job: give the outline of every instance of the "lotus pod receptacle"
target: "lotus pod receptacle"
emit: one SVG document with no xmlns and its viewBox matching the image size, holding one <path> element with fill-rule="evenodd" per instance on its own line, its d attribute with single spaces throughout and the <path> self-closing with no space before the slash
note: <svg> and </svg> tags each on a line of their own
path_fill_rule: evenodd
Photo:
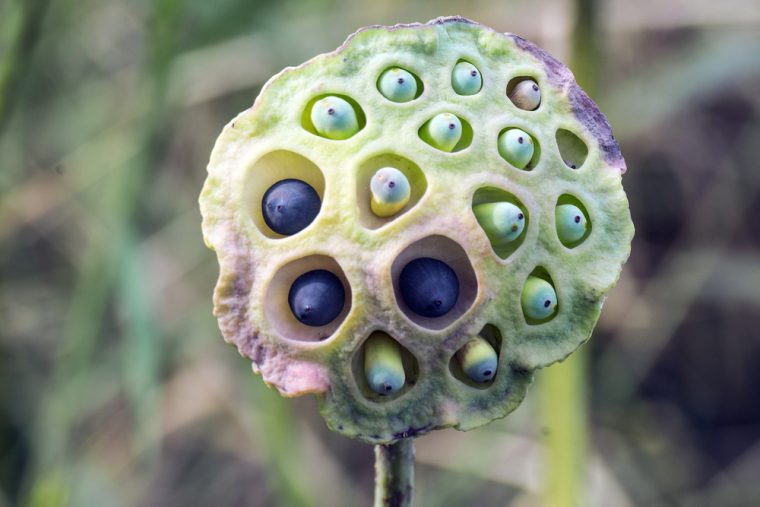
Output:
<svg viewBox="0 0 760 507">
<path fill-rule="evenodd" d="M 220 273 L 214 296 L 214 311 L 225 339 L 253 362 L 253 369 L 284 396 L 317 395 L 322 416 L 333 431 L 371 443 L 386 443 L 445 427 L 469 430 L 511 413 L 524 397 L 536 369 L 564 359 L 588 339 L 599 316 L 606 293 L 615 284 L 629 252 L 633 229 L 621 178 L 626 166 L 608 123 L 565 66 L 528 41 L 455 16 L 420 24 L 368 27 L 353 34 L 340 48 L 270 78 L 253 105 L 227 125 L 214 146 L 200 200 L 205 241 L 218 255 Z M 272 229 L 261 202 L 269 189 L 282 180 L 299 180 L 312 189 L 314 215 L 286 234 Z M 386 213 L 373 213 L 371 179 L 384 167 L 402 173 L 410 188 L 402 204 Z M 502 157 L 499 136 L 515 128 L 529 136 L 533 152 L 522 168 Z M 479 82 L 464 94 L 452 87 L 452 71 L 463 61 L 478 71 Z M 461 131 L 454 142 L 445 122 L 428 136 L 447 140 L 445 150 L 435 146 L 422 128 L 439 117 L 454 117 Z M 391 101 L 390 68 L 394 79 L 414 79 L 416 93 Z M 381 371 L 386 357 L 394 383 L 369 383 L 366 371 Z M 574 213 L 557 213 L 557 207 L 568 203 L 583 211 L 582 225 L 556 222 L 575 219 Z M 497 366 L 477 380 L 466 372 L 486 359 Z M 508 150 L 521 150 L 520 136 L 512 137 Z M 571 228 L 585 227 L 568 242 L 563 239 Z M 301 287 L 305 274 L 322 284 Z M 424 276 L 446 276 L 451 282 L 430 282 Z M 327 317 L 309 321 L 324 305 Z M 365 354 L 369 338 L 382 340 Z M 418 258 L 428 263 L 409 275 Z M 293 301 L 302 294 L 311 294 L 304 304 Z M 432 305 L 449 301 L 427 313 L 428 296 Z M 468 352 L 477 337 L 480 352 Z M 280 205 L 272 200 L 270 212 L 277 213 Z"/>
</svg>

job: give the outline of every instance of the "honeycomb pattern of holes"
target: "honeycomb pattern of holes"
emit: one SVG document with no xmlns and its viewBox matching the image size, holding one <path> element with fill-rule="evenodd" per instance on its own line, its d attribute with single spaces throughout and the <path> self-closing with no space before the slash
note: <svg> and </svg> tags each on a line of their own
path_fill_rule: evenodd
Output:
<svg viewBox="0 0 760 507">
<path fill-rule="evenodd" d="M 417 358 L 405 347 L 388 332 L 382 329 L 377 329 L 370 333 L 359 345 L 354 352 L 351 361 L 351 374 L 356 385 L 360 393 L 365 399 L 375 403 L 384 403 L 396 400 L 410 391 L 418 383 L 420 372 L 420 368 Z M 405 382 L 402 388 L 390 395 L 380 395 L 371 389 L 366 377 L 365 352 L 365 348 L 367 341 L 373 337 L 376 333 L 382 333 L 397 343 L 401 356 L 401 361 L 405 376 Z"/>
<path fill-rule="evenodd" d="M 262 213 L 262 201 L 265 193 L 273 184 L 286 179 L 296 179 L 306 182 L 318 193 L 321 202 L 324 198 L 325 184 L 324 175 L 318 166 L 304 156 L 288 150 L 275 150 L 264 155 L 251 165 L 246 174 L 244 185 L 244 195 L 245 205 L 257 229 L 264 235 L 270 238 L 282 238 L 289 237 L 273 231 L 266 223 Z M 306 229 L 312 226 L 319 216 L 318 215 Z"/>
<path fill-rule="evenodd" d="M 418 165 L 407 158 L 396 154 L 388 153 L 374 156 L 366 160 L 360 164 L 357 173 L 356 197 L 360 224 L 369 229 L 377 229 L 398 218 L 411 209 L 421 200 L 427 190 L 427 180 L 423 172 Z M 410 198 L 406 205 L 394 215 L 386 217 L 379 217 L 373 213 L 370 204 L 371 197 L 370 182 L 372 177 L 377 170 L 384 167 L 392 167 L 402 172 L 408 179 L 411 189 Z"/>
<path fill-rule="evenodd" d="M 521 303 L 521 308 L 525 321 L 530 325 L 537 325 L 546 323 L 554 319 L 560 311 L 560 303 L 553 279 L 546 268 L 542 266 L 537 266 L 526 279 L 522 286 L 520 299 Z M 526 286 L 531 277 L 537 278 L 549 284 L 553 293 L 553 297 L 556 302 L 551 312 L 546 317 L 540 318 L 530 317 L 526 311 L 526 305 L 524 301 Z M 550 302 L 552 298 L 551 294 L 544 294 L 541 292 L 538 294 L 528 294 L 531 298 L 538 297 L 543 300 L 539 303 L 545 308 L 549 308 L 552 306 L 545 303 Z"/>
<path fill-rule="evenodd" d="M 569 194 L 562 194 L 558 199 L 556 206 L 565 205 L 573 205 L 579 209 L 585 219 L 586 226 L 585 231 L 581 237 L 573 241 L 564 241 L 559 232 L 559 225 L 555 212 L 555 230 L 560 241 L 566 248 L 572 249 L 585 242 L 591 233 L 593 225 L 586 207 L 580 199 L 573 195 Z"/>
<path fill-rule="evenodd" d="M 404 248 L 396 257 L 391 266 L 391 279 L 397 306 L 406 317 L 414 323 L 424 328 L 435 330 L 441 330 L 452 324 L 464 314 L 472 305 L 476 298 L 478 290 L 477 276 L 465 251 L 457 242 L 445 236 L 439 235 L 433 235 L 418 240 Z M 428 257 L 440 260 L 449 266 L 456 274 L 459 281 L 459 294 L 456 302 L 451 310 L 444 315 L 433 318 L 420 316 L 411 310 L 404 301 L 399 289 L 399 276 L 404 267 L 411 261 L 423 257 Z"/>
<path fill-rule="evenodd" d="M 449 150 L 440 147 L 436 145 L 436 141 L 431 138 L 426 132 L 427 127 L 437 115 L 434 116 L 423 123 L 418 130 L 418 137 L 427 144 L 437 150 L 449 153 L 454 153 L 462 151 L 469 147 L 472 143 L 473 139 L 473 131 L 469 122 L 461 116 L 453 113 L 449 114 L 454 114 L 461 124 L 461 136 L 454 146 Z"/>
<path fill-rule="evenodd" d="M 525 240 L 530 223 L 530 214 L 527 207 L 514 195 L 508 191 L 495 187 L 488 186 L 479 188 L 473 195 L 472 206 L 474 207 L 480 204 L 507 202 L 516 206 L 523 212 L 525 221 L 522 233 L 515 240 L 505 243 L 498 241 L 490 234 L 476 216 L 475 217 L 481 227 L 487 236 L 495 254 L 502 259 L 506 259 L 510 256 L 522 245 Z"/>
<path fill-rule="evenodd" d="M 502 344 L 502 335 L 498 328 L 492 324 L 487 324 L 477 335 L 486 340 L 491 345 L 496 353 L 497 359 L 497 370 L 491 379 L 485 382 L 479 383 L 470 378 L 464 371 L 457 356 L 458 351 L 453 354 L 449 361 L 449 371 L 451 375 L 459 381 L 471 387 L 482 390 L 487 389 L 493 385 L 496 379 L 500 375 L 499 371 L 502 366 L 500 363 Z"/>
<path fill-rule="evenodd" d="M 459 58 L 456 62 L 452 69 L 451 78 L 451 87 L 457 95 L 464 96 L 471 96 L 476 95 L 482 91 L 484 79 L 480 67 L 473 62 L 466 58 Z M 467 71 L 476 72 L 474 76 L 472 74 L 459 76 L 455 75 L 458 72 L 462 73 Z M 468 64 L 462 69 L 458 68 L 459 64 Z M 468 81 L 470 76 L 473 81 Z M 473 89 L 476 84 L 478 89 Z"/>
<path fill-rule="evenodd" d="M 271 279 L 266 291 L 264 306 L 264 314 L 270 325 L 278 334 L 287 339 L 295 341 L 318 342 L 328 339 L 335 333 L 350 311 L 352 302 L 352 293 L 350 285 L 342 269 L 334 259 L 325 255 L 315 254 L 292 261 L 280 268 Z M 320 269 L 326 270 L 336 275 L 341 282 L 345 292 L 345 300 L 342 310 L 333 321 L 323 326 L 312 327 L 299 322 L 292 312 L 288 303 L 288 294 L 293 283 L 301 274 Z"/>
<path fill-rule="evenodd" d="M 556 132 L 555 136 L 559 153 L 566 166 L 572 169 L 580 169 L 583 165 L 588 155 L 588 146 L 578 135 L 571 131 L 560 127 Z"/>
<path fill-rule="evenodd" d="M 417 99 L 423 94 L 425 87 L 423 82 L 417 73 L 410 70 L 406 66 L 400 65 L 391 65 L 385 67 L 379 74 L 376 83 L 376 88 L 381 95 L 389 101 L 398 104 L 412 102 Z M 413 78 L 416 85 L 416 90 L 413 97 L 407 100 L 395 100 L 387 96 L 383 91 L 381 87 L 381 81 L 385 76 L 386 72 L 394 70 L 392 69 L 399 69 L 406 72 Z"/>
<path fill-rule="evenodd" d="M 541 146 L 536 136 L 535 136 L 521 127 L 513 126 L 507 126 L 500 130 L 496 138 L 497 150 L 500 157 L 508 163 L 511 167 L 526 171 L 531 171 L 538 165 L 541 158 Z M 523 167 L 518 167 L 508 160 L 501 148 L 501 139 L 503 134 L 512 129 L 517 129 L 524 132 L 529 136 L 532 141 L 533 149 L 533 153 L 527 164 Z"/>
<path fill-rule="evenodd" d="M 321 99 L 328 97 L 337 97 L 346 101 L 350 104 L 356 115 L 359 130 L 347 138 L 350 138 L 362 131 L 366 125 L 367 119 L 364 111 L 357 101 L 347 95 L 338 93 L 322 93 L 312 98 L 306 103 L 301 116 L 301 124 L 304 129 L 314 135 L 331 141 L 339 142 L 346 139 L 335 140 L 319 134 L 311 119 L 311 114 L 314 104 Z"/>
<path fill-rule="evenodd" d="M 528 75 L 521 75 L 512 78 L 507 82 L 506 93 L 507 97 L 512 104 L 519 109 L 527 111 L 534 111 L 539 109 L 543 100 L 542 94 L 543 88 L 540 80 L 536 76 Z M 538 87 L 538 103 L 532 108 L 532 102 L 530 102 L 530 106 L 521 107 L 521 105 L 525 99 L 513 95 L 518 84 L 527 80 L 531 80 L 535 82 Z"/>
</svg>

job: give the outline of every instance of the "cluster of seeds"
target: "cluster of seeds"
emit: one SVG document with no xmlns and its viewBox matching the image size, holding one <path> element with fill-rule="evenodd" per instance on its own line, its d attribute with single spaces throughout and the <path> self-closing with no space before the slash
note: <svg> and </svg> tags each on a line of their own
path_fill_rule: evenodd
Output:
<svg viewBox="0 0 760 507">
<path fill-rule="evenodd" d="M 448 425 L 467 430 L 510 412 L 523 397 L 533 369 L 564 357 L 587 338 L 600 310 L 604 292 L 614 283 L 630 242 L 630 221 L 619 178 L 592 128 L 579 119 L 542 55 L 520 47 L 522 43 L 456 17 L 435 23 L 362 31 L 336 54 L 280 75 L 266 86 L 254 109 L 237 118 L 215 151 L 202 203 L 206 236 L 219 253 L 222 269 L 215 306 L 225 336 L 254 361 L 254 368 L 287 396 L 311 392 L 322 395 L 322 412 L 332 429 L 371 442 L 388 441 Z M 428 45 L 410 45 L 403 33 L 418 31 Z M 229 199 L 241 204 L 231 212 L 225 207 Z M 589 112 L 599 113 L 589 100 Z"/>
</svg>

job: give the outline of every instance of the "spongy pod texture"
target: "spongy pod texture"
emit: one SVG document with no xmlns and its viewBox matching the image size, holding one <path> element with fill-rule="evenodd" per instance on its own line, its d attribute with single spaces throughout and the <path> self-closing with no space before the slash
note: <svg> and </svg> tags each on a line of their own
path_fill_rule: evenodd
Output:
<svg viewBox="0 0 760 507">
<path fill-rule="evenodd" d="M 277 74 L 264 86 L 254 105 L 227 125 L 215 144 L 200 200 L 205 241 L 218 255 L 220 273 L 214 296 L 214 311 L 225 339 L 252 361 L 254 370 L 285 396 L 317 394 L 321 412 L 331 430 L 372 443 L 385 443 L 447 426 L 467 431 L 512 412 L 523 399 L 535 369 L 563 360 L 590 337 L 608 290 L 614 285 L 629 254 L 633 228 L 621 179 L 626 167 L 607 121 L 562 64 L 519 36 L 499 33 L 463 18 L 439 18 L 428 23 L 365 28 L 352 35 L 339 49 Z M 262 212 L 262 199 L 274 184 L 291 178 L 307 183 L 320 198 L 318 213 L 304 228 L 286 235 L 271 229 Z M 405 267 L 417 259 L 439 260 L 456 275 L 456 301 L 440 315 L 416 311 L 401 279 Z M 289 294 L 299 276 L 316 271 L 334 274 L 344 289 L 331 321 L 319 326 L 305 324 L 289 304 Z M 391 167 L 403 173 L 411 191 L 404 207 L 387 217 L 372 213 L 371 179 L 381 169 Z M 417 95 L 399 100 L 389 81 L 378 81 L 391 68 L 395 77 L 414 78 Z M 393 367 L 393 386 L 384 394 L 368 382 L 367 371 L 381 371 L 386 359 Z M 451 74 L 460 61 L 481 80 L 464 93 Z M 496 352 L 496 370 L 472 379 L 466 373 L 484 357 L 492 364 Z M 525 153 L 526 142 L 533 154 L 523 168 L 510 163 L 504 152 Z M 383 348 L 365 354 L 367 341 L 381 335 Z M 454 145 L 448 128 L 460 137 Z M 469 352 L 478 336 L 478 352 Z"/>
</svg>

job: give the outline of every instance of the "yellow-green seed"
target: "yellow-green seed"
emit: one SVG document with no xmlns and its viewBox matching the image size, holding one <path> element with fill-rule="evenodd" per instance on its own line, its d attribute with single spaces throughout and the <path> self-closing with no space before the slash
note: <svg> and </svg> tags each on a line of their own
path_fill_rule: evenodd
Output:
<svg viewBox="0 0 760 507">
<path fill-rule="evenodd" d="M 539 277 L 531 275 L 526 281 L 521 297 L 521 303 L 524 314 L 529 320 L 542 321 L 547 319 L 557 311 L 557 296 L 553 286 L 545 280 Z"/>
<path fill-rule="evenodd" d="M 420 136 L 429 144 L 443 151 L 451 152 L 460 140 L 462 135 L 462 127 L 461 122 L 456 115 L 449 113 L 442 113 L 437 115 L 424 125 L 420 132 Z"/>
<path fill-rule="evenodd" d="M 580 208 L 572 204 L 561 204 L 556 207 L 555 214 L 555 218 L 558 236 L 561 242 L 566 246 L 573 245 L 583 238 L 587 232 L 588 224 L 586 216 Z"/>
<path fill-rule="evenodd" d="M 508 162 L 519 169 L 524 169 L 529 163 L 533 157 L 534 153 L 534 143 L 532 137 L 523 130 L 516 128 L 512 128 L 502 132 L 498 139 L 498 150 L 501 156 Z"/>
<path fill-rule="evenodd" d="M 373 176 L 370 182 L 371 198 L 371 209 L 376 216 L 383 217 L 391 216 L 397 213 L 408 203 L 411 193 L 411 188 L 408 180 L 404 173 L 395 168 L 390 167 L 386 167 L 378 170 Z"/>
<path fill-rule="evenodd" d="M 484 203 L 473 206 L 473 211 L 479 223 L 487 235 L 492 244 L 503 245 L 512 242 L 519 238 L 523 231 L 525 226 L 525 214 L 519 207 L 512 203 L 508 202 L 496 202 L 492 203 Z"/>
<path fill-rule="evenodd" d="M 400 345 L 387 334 L 379 331 L 371 334 L 364 346 L 364 369 L 367 382 L 372 391 L 381 395 L 389 395 L 399 391 L 405 384 L 405 374 L 402 361 Z"/>
<path fill-rule="evenodd" d="M 334 96 L 327 96 L 315 102 L 312 108 L 310 116 L 315 129 L 320 136 L 335 140 L 343 140 L 349 138 L 358 132 L 359 126 L 356 113 L 350 103 L 340 97 Z"/>
<path fill-rule="evenodd" d="M 496 373 L 498 365 L 498 360 L 496 352 L 493 347 L 488 341 L 478 336 L 467 342 L 457 353 L 456 357 L 463 371 L 469 378 L 478 383 L 482 383 L 487 382 L 493 379 Z"/>
</svg>

